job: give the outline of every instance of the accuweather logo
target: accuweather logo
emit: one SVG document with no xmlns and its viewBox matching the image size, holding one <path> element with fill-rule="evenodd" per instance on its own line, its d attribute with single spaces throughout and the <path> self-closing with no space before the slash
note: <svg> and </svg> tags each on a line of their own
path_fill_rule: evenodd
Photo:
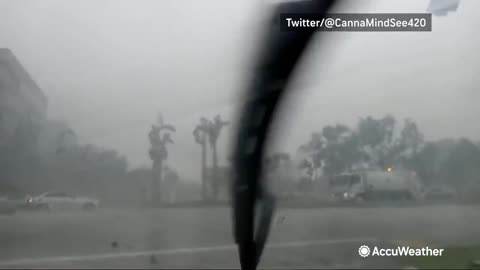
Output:
<svg viewBox="0 0 480 270">
<path fill-rule="evenodd" d="M 370 248 L 368 246 L 364 245 L 362 245 L 359 249 L 358 251 L 360 256 L 363 257 L 368 257 L 370 253 Z"/>
<path fill-rule="evenodd" d="M 380 248 L 376 246 L 371 250 L 367 245 L 362 245 L 358 250 L 359 255 L 364 258 L 371 256 L 380 256 L 378 257 L 387 256 L 385 257 L 396 256 L 442 256 L 444 249 L 440 249 L 427 247 L 419 248 L 411 248 L 407 246 L 399 246 L 395 248 Z"/>
</svg>

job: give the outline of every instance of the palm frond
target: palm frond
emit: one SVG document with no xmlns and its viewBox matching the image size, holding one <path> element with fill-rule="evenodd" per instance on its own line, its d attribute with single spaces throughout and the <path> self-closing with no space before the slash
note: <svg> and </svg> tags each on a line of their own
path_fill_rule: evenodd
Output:
<svg viewBox="0 0 480 270">
<path fill-rule="evenodd" d="M 174 142 L 169 133 L 167 133 L 163 135 L 162 142 L 164 145 L 168 143 L 172 143 L 173 144 Z"/>
<path fill-rule="evenodd" d="M 160 125 L 160 130 L 167 130 L 171 132 L 175 132 L 176 130 L 174 126 L 170 124 L 165 124 L 161 126 Z"/>
</svg>

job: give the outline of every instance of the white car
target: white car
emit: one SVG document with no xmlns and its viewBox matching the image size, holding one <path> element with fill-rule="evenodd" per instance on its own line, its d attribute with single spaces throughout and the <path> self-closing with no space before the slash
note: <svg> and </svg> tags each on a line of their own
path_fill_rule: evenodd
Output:
<svg viewBox="0 0 480 270">
<path fill-rule="evenodd" d="M 94 210 L 99 206 L 99 201 L 95 199 L 84 197 L 73 196 L 63 192 L 48 192 L 28 199 L 28 204 L 32 207 L 36 209 L 43 210 L 85 210 L 89 211 Z"/>
</svg>

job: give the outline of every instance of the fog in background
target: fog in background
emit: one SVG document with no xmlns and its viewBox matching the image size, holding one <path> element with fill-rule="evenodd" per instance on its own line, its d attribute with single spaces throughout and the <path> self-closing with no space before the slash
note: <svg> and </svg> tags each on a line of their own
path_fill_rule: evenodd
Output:
<svg viewBox="0 0 480 270">
<path fill-rule="evenodd" d="M 158 113 L 162 112 L 166 120 L 176 126 L 175 144 L 169 147 L 169 160 L 185 178 L 198 180 L 200 148 L 193 140 L 192 131 L 201 116 L 212 117 L 220 112 L 224 119 L 233 119 L 238 103 L 237 99 L 245 84 L 254 45 L 266 11 L 267 1 L 112 1 L 76 1 L 46 0 L 42 1 L 4 0 L 0 2 L 0 47 L 10 48 L 48 97 L 48 117 L 67 122 L 83 141 L 115 149 L 127 156 L 131 167 L 150 166 L 148 132 Z M 480 129 L 475 121 L 480 114 L 477 72 L 480 68 L 479 53 L 480 39 L 476 32 L 480 2 L 462 0 L 458 11 L 446 17 L 434 17 L 432 33 L 327 33 L 311 48 L 299 75 L 293 84 L 295 98 L 287 105 L 280 127 L 277 144 L 282 150 L 293 151 L 308 138 L 311 132 L 336 122 L 352 125 L 363 115 L 381 116 L 391 112 L 398 120 L 409 116 L 416 121 L 427 139 L 467 136 L 477 142 L 480 138 Z M 429 1 L 347 1 L 337 7 L 340 12 L 425 12 Z M 225 163 L 232 128 L 226 128 L 220 138 L 220 163 Z"/>
</svg>

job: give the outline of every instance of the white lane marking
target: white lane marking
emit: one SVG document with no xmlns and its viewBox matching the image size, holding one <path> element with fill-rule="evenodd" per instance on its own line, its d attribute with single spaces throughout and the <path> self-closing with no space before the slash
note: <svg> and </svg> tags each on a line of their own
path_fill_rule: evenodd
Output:
<svg viewBox="0 0 480 270">
<path fill-rule="evenodd" d="M 82 261 L 92 261 L 105 259 L 138 257 L 154 255 L 159 256 L 164 255 L 196 253 L 229 250 L 234 250 L 238 247 L 235 245 L 219 245 L 219 246 L 185 248 L 172 249 L 150 250 L 134 252 L 127 252 L 107 253 L 91 255 L 69 256 L 46 257 L 36 258 L 24 258 L 4 261 L 0 261 L 0 266 L 18 265 L 67 262 Z M 330 245 L 359 242 L 363 243 L 375 241 L 379 240 L 375 238 L 349 238 L 345 239 L 338 239 L 309 241 L 300 241 L 268 244 L 266 248 L 305 247 L 315 245 Z"/>
</svg>

